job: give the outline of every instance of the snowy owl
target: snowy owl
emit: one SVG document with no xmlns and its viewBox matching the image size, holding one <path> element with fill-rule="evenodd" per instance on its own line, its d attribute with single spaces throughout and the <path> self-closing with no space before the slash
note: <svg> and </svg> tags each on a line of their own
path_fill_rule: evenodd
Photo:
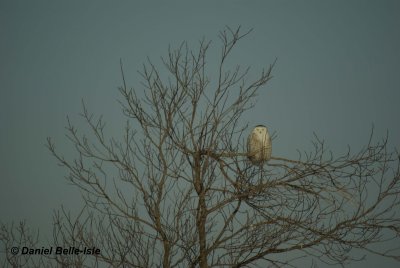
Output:
<svg viewBox="0 0 400 268">
<path fill-rule="evenodd" d="M 263 164 L 263 162 L 268 161 L 271 157 L 272 147 L 271 138 L 268 131 L 267 127 L 263 125 L 257 125 L 252 131 L 248 137 L 247 146 L 247 151 L 249 160 L 255 165 Z"/>
</svg>

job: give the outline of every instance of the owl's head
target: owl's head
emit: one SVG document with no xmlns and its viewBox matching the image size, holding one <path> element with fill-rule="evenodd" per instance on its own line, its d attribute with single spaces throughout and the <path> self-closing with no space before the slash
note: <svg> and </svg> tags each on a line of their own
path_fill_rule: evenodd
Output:
<svg viewBox="0 0 400 268">
<path fill-rule="evenodd" d="M 254 127 L 253 132 L 259 133 L 263 133 L 267 132 L 267 127 L 264 125 L 258 125 Z"/>
</svg>

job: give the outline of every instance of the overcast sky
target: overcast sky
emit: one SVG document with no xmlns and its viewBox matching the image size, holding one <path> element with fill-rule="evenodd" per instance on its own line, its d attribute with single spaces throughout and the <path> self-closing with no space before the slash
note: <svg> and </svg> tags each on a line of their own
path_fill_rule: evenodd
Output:
<svg viewBox="0 0 400 268">
<path fill-rule="evenodd" d="M 241 24 L 243 29 L 254 28 L 253 32 L 239 44 L 233 54 L 232 63 L 251 66 L 255 74 L 278 58 L 271 82 L 260 91 L 257 106 L 245 115 L 250 125 L 265 124 L 279 135 L 274 141 L 273 156 L 296 157 L 296 150 L 310 150 L 314 132 L 324 139 L 329 147 L 336 153 L 344 152 L 348 144 L 357 152 L 367 141 L 373 123 L 377 138 L 382 137 L 388 129 L 390 147 L 400 148 L 399 104 L 400 96 L 399 78 L 400 64 L 400 1 L 394 1 L 182 1 L 32 1 L 0 0 L 0 219 L 4 222 L 27 220 L 32 229 L 40 228 L 45 235 L 50 234 L 53 211 L 63 204 L 68 208 L 79 207 L 79 192 L 64 179 L 66 171 L 58 166 L 45 147 L 46 137 L 51 136 L 60 150 L 67 155 L 72 151 L 64 136 L 67 115 L 78 122 L 83 98 L 91 112 L 104 115 L 112 134 L 120 135 L 122 130 L 118 126 L 125 120 L 121 115 L 117 87 L 122 85 L 118 59 L 123 59 L 128 85 L 140 88 L 137 72 L 148 56 L 158 62 L 160 57 L 166 55 L 169 43 L 174 46 L 185 40 L 196 47 L 202 37 L 213 40 L 211 51 L 217 53 L 220 46 L 217 38 L 218 32 L 226 25 L 234 28 Z M 397 267 L 393 261 L 368 255 L 367 261 L 350 267 L 377 267 Z M 209 57 L 210 66 L 216 63 Z"/>
</svg>

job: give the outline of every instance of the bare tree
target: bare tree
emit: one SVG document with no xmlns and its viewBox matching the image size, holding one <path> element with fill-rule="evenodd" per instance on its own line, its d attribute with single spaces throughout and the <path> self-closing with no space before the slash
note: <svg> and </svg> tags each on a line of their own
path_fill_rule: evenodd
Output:
<svg viewBox="0 0 400 268">
<path fill-rule="evenodd" d="M 295 160 L 274 156 L 265 166 L 253 166 L 247 159 L 244 135 L 248 133 L 248 125 L 242 120 L 243 113 L 253 107 L 258 90 L 270 80 L 274 63 L 260 73 L 259 78 L 249 82 L 249 70 L 238 66 L 232 70 L 226 70 L 227 60 L 238 41 L 250 33 L 227 28 L 219 34 L 222 48 L 216 71 L 211 74 L 206 68 L 207 52 L 211 43 L 202 39 L 196 51 L 190 50 L 185 41 L 176 49 L 169 48 L 168 56 L 162 60 L 168 77 L 149 60 L 140 73 L 143 79 L 143 95 L 126 85 L 122 62 L 121 67 L 123 85 L 119 90 L 123 98 L 121 102 L 124 114 L 128 119 L 121 141 L 107 138 L 104 132 L 105 124 L 101 117 L 96 119 L 83 104 L 83 116 L 90 129 L 92 138 L 80 134 L 68 119 L 68 137 L 77 151 L 76 159 L 68 160 L 57 151 L 53 142 L 48 138 L 48 149 L 69 172 L 68 179 L 81 189 L 85 205 L 81 213 L 73 218 L 65 209 L 55 214 L 54 244 L 82 247 L 96 247 L 102 250 L 100 254 L 87 256 L 54 256 L 57 263 L 78 266 L 106 264 L 113 267 L 199 267 L 296 266 L 296 258 L 307 257 L 329 263 L 342 265 L 358 259 L 350 252 L 357 249 L 400 260 L 399 252 L 373 247 L 377 243 L 399 238 L 400 219 L 397 211 L 399 207 L 399 153 L 388 151 L 387 137 L 380 142 L 373 142 L 373 134 L 367 145 L 357 153 L 349 151 L 336 158 L 325 148 L 324 141 L 315 136 L 314 149 L 310 152 L 301 153 Z"/>
</svg>

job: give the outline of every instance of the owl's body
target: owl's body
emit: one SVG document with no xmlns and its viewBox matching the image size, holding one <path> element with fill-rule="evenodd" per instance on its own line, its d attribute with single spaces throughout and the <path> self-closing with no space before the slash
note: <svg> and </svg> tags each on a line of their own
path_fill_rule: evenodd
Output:
<svg viewBox="0 0 400 268">
<path fill-rule="evenodd" d="M 268 131 L 267 127 L 262 125 L 257 125 L 252 131 L 249 136 L 247 142 L 248 158 L 254 165 L 258 165 L 262 164 L 267 161 L 271 158 L 272 148 L 271 138 Z"/>
</svg>

